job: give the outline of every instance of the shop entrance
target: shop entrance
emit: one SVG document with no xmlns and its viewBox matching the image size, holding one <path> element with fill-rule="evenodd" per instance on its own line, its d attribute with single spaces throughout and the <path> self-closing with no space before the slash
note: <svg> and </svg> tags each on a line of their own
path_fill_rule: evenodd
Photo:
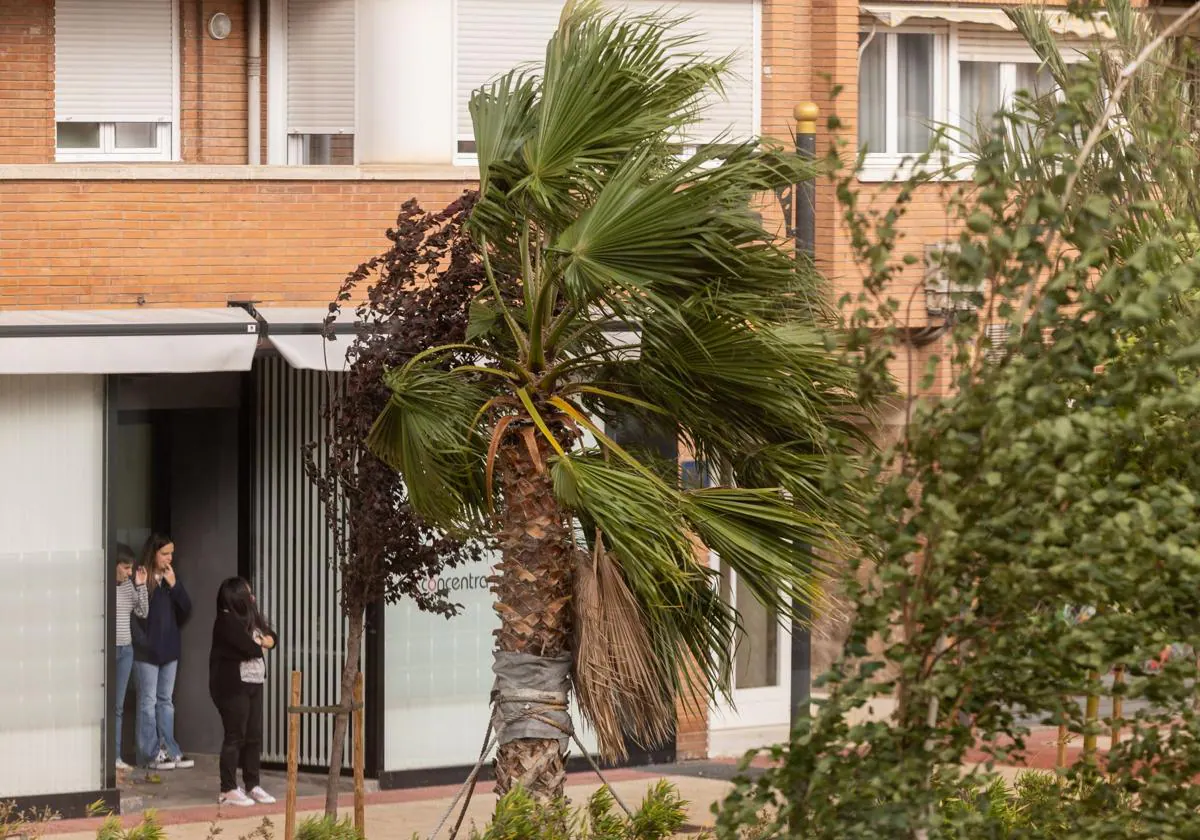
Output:
<svg viewBox="0 0 1200 840">
<path fill-rule="evenodd" d="M 153 533 L 168 536 L 176 543 L 175 570 L 194 607 L 182 630 L 183 646 L 175 684 L 175 738 L 185 753 L 199 755 L 219 753 L 222 731 L 219 717 L 208 696 L 208 659 L 217 588 L 224 578 L 240 573 L 240 406 L 241 378 L 239 374 L 181 374 L 120 377 L 117 387 L 117 407 L 110 474 L 110 504 L 116 542 L 130 548 L 140 564 L 144 546 Z M 121 755 L 129 764 L 135 761 L 136 679 L 132 679 L 126 697 Z"/>
</svg>

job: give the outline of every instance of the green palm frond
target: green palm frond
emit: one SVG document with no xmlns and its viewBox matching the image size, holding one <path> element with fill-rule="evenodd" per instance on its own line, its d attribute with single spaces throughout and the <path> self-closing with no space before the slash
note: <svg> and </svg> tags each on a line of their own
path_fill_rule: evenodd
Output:
<svg viewBox="0 0 1200 840">
<path fill-rule="evenodd" d="M 510 104 L 521 116 L 503 113 L 492 86 L 474 94 L 472 109 L 476 138 L 488 138 L 489 149 L 514 149 L 508 157 L 488 157 L 480 200 L 470 224 L 490 242 L 514 242 L 516 216 L 527 213 L 548 231 L 569 225 L 605 182 L 607 173 L 622 163 L 632 151 L 652 148 L 660 160 L 667 157 L 682 128 L 695 119 L 703 92 L 718 85 L 728 61 L 708 59 L 694 50 L 695 37 L 673 33 L 673 20 L 662 15 L 616 16 L 603 11 L 594 3 L 582 3 L 567 13 L 548 46 L 542 76 L 535 83 L 539 99 L 531 110 L 524 99 Z"/>
<path fill-rule="evenodd" d="M 720 676 L 728 672 L 739 620 L 735 611 L 718 596 L 712 570 L 699 561 L 687 528 L 680 494 L 660 480 L 621 466 L 607 464 L 595 457 L 574 455 L 556 460 L 553 469 L 555 493 L 566 508 L 576 514 L 584 524 L 585 532 L 594 527 L 602 534 L 606 549 L 615 556 L 645 619 L 664 683 L 683 689 L 686 695 L 710 696 L 720 690 Z M 700 663 L 699 674 L 690 667 L 691 662 Z"/>
<path fill-rule="evenodd" d="M 432 524 L 453 529 L 477 520 L 485 501 L 482 473 L 486 443 L 475 426 L 475 420 L 490 394 L 462 374 L 439 369 L 420 359 L 387 373 L 387 383 L 393 395 L 370 431 L 367 443 L 372 453 L 404 475 L 410 501 L 419 514 Z"/>
<path fill-rule="evenodd" d="M 811 607 L 819 598 L 823 574 L 818 571 L 812 546 L 828 546 L 833 540 L 833 523 L 804 512 L 780 491 L 767 488 L 744 489 L 715 487 L 685 492 L 681 498 L 683 515 L 700 539 L 720 557 L 754 593 L 762 604 L 780 615 L 804 620 L 804 607 Z"/>
</svg>

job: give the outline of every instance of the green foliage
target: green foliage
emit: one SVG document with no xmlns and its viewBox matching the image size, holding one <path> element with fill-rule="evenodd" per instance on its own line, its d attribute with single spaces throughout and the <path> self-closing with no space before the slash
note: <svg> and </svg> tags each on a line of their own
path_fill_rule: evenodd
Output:
<svg viewBox="0 0 1200 840">
<path fill-rule="evenodd" d="M 142 817 L 133 827 L 126 829 L 120 817 L 114 814 L 108 816 L 97 832 L 97 840 L 166 840 L 167 832 L 158 820 L 155 812 L 151 810 L 144 813 Z"/>
<path fill-rule="evenodd" d="M 12 801 L 0 801 L 0 840 L 8 838 L 24 838 L 28 840 L 36 840 L 44 834 L 48 823 L 59 818 L 58 814 L 48 808 L 42 809 L 22 810 Z"/>
<path fill-rule="evenodd" d="M 1075 65 L 1056 59 L 1035 11 L 1012 13 L 1063 85 L 1063 98 L 1024 99 L 979 139 L 971 154 L 970 182 L 947 189 L 949 214 L 959 225 L 957 241 L 938 258 L 952 282 L 980 304 L 950 320 L 944 348 L 927 370 L 950 373 L 954 392 L 937 402 L 916 401 L 902 441 L 872 465 L 861 543 L 870 547 L 847 575 L 846 590 L 857 611 L 842 657 L 823 681 L 828 699 L 770 754 L 777 762 L 757 782 L 740 784 L 720 812 L 718 836 L 731 840 L 752 824 L 762 837 L 838 838 L 1028 837 L 1073 839 L 1200 836 L 1200 720 L 1195 707 L 1197 662 L 1175 658 L 1158 674 L 1143 666 L 1167 644 L 1200 638 L 1200 382 L 1196 376 L 1200 258 L 1196 248 L 1198 180 L 1193 115 L 1188 99 L 1157 94 L 1189 89 L 1187 43 L 1154 44 L 1148 21 L 1123 0 L 1111 0 L 1106 11 L 1121 40 Z M 884 210 L 869 209 L 852 172 L 836 181 L 857 257 L 867 274 L 863 293 L 846 301 L 863 394 L 886 390 L 890 365 L 903 353 L 915 367 L 898 298 L 912 273 L 899 245 L 910 199 L 937 178 L 962 177 L 962 170 L 937 168 L 937 153 L 924 156 Z M 987 763 L 1019 760 L 1033 726 L 1065 725 L 1075 736 L 1105 733 L 1113 721 L 1088 722 L 1078 698 L 1102 690 L 1095 676 L 1118 666 L 1126 670 L 1124 736 L 1103 761 L 1087 756 L 1052 781 L 1028 776 L 1010 793 L 986 774 Z M 960 766 L 976 761 L 982 752 L 985 771 L 964 790 Z M 1065 607 L 1095 611 L 1086 622 L 1063 622 Z M 1009 337 L 992 346 L 986 327 L 1007 324 Z"/>
<path fill-rule="evenodd" d="M 548 805 L 540 805 L 524 790 L 517 788 L 500 799 L 491 822 L 484 832 L 472 831 L 471 840 L 668 840 L 683 827 L 685 819 L 685 805 L 672 785 L 663 779 L 650 788 L 640 806 L 631 817 L 621 813 L 610 790 L 605 785 L 590 797 L 585 807 L 573 812 L 565 800 L 560 799 Z"/>
<path fill-rule="evenodd" d="M 296 830 L 296 840 L 362 840 L 362 836 L 355 827 L 350 817 L 345 817 L 340 820 L 332 817 L 322 815 L 308 818 L 299 824 Z"/>
</svg>

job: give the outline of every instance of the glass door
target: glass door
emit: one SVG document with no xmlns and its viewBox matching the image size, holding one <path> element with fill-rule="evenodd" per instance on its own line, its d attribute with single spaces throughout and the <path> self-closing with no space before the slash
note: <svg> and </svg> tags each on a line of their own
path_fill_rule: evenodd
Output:
<svg viewBox="0 0 1200 840">
<path fill-rule="evenodd" d="M 786 739 L 790 718 L 790 626 L 780 620 L 776 612 L 765 607 L 748 587 L 741 582 L 736 572 L 722 563 L 716 554 L 710 554 L 710 565 L 718 571 L 721 597 L 739 612 L 743 627 L 737 636 L 733 653 L 732 704 L 720 700 L 715 704 L 710 721 L 711 738 L 709 751 L 713 755 L 740 755 L 747 749 Z"/>
</svg>

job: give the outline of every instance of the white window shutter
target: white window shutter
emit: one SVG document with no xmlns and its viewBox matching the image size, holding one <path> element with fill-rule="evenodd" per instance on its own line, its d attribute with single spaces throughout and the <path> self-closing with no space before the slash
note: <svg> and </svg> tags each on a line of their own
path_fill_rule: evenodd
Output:
<svg viewBox="0 0 1200 840">
<path fill-rule="evenodd" d="M 555 32 L 564 0 L 459 0 L 457 11 L 456 54 L 456 104 L 457 136 L 459 140 L 471 140 L 474 134 L 468 104 L 474 91 L 517 66 L 528 64 L 537 65 L 536 70 L 540 75 L 544 63 L 546 44 Z"/>
<path fill-rule="evenodd" d="M 355 69 L 356 65 L 355 0 L 287 0 L 287 122 L 289 134 L 353 134 L 355 130 Z"/>
<path fill-rule="evenodd" d="M 755 100 L 757 67 L 758 7 L 762 0 L 622 0 L 612 0 L 609 6 L 635 13 L 665 12 L 671 16 L 689 18 L 677 31 L 701 36 L 695 47 L 715 58 L 737 54 L 725 82 L 725 96 L 710 95 L 704 121 L 689 133 L 689 142 L 709 142 L 727 131 L 733 140 L 758 135 Z M 468 106 L 473 91 L 520 64 L 542 65 L 546 46 L 557 25 L 564 0 L 459 0 L 457 13 L 456 64 L 457 75 L 456 96 L 457 135 L 460 140 L 471 140 L 472 128 Z"/>
<path fill-rule="evenodd" d="M 1037 54 L 1019 34 L 1002 32 L 992 28 L 977 26 L 973 27 L 963 26 L 959 28 L 958 44 L 960 61 L 1008 63 L 1040 63 Z"/>
<path fill-rule="evenodd" d="M 757 64 L 756 55 L 758 0 L 681 0 L 674 2 L 659 0 L 628 0 L 624 5 L 635 13 L 664 13 L 673 18 L 688 18 L 675 29 L 678 34 L 696 35 L 698 39 L 692 50 L 698 50 L 715 59 L 733 56 L 733 60 L 723 80 L 724 96 L 711 92 L 706 98 L 704 116 L 700 123 L 689 132 L 689 140 L 698 143 L 712 142 L 723 135 L 729 140 L 743 140 L 759 134 L 760 130 L 756 121 L 755 100 Z"/>
<path fill-rule="evenodd" d="M 173 0 L 55 0 L 55 83 L 56 113 L 58 121 L 103 122 L 173 122 L 175 96 Z"/>
</svg>

